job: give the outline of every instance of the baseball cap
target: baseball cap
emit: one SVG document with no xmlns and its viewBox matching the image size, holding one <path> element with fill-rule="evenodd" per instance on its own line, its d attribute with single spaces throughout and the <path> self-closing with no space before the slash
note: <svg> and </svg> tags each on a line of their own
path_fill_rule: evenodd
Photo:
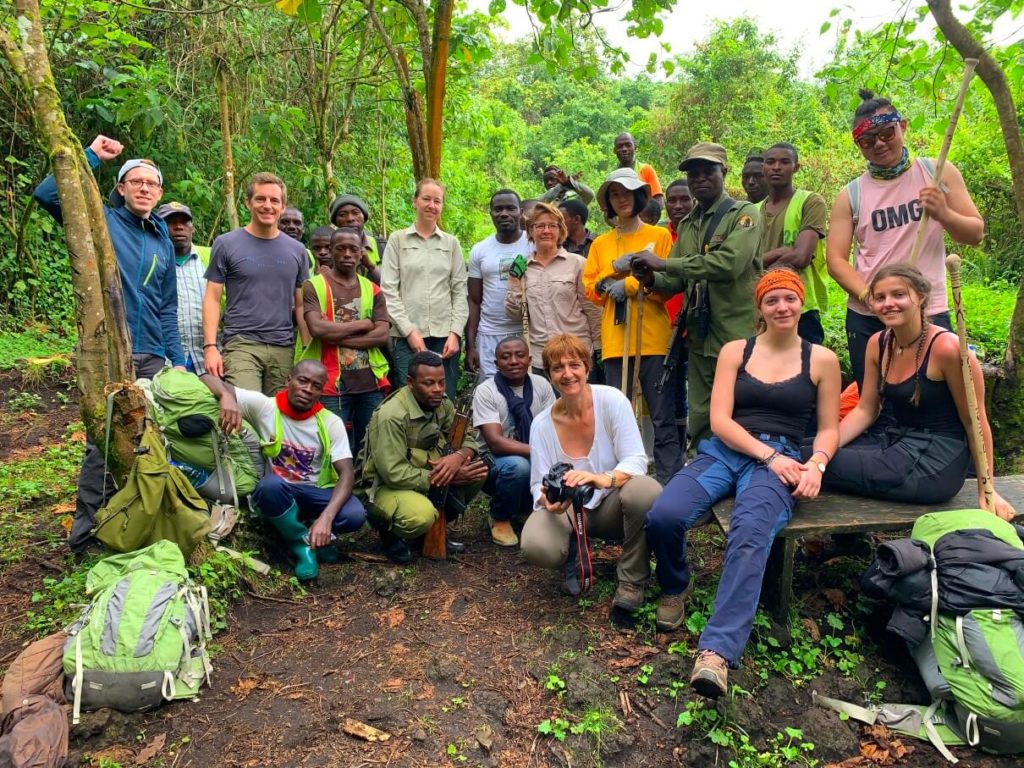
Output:
<svg viewBox="0 0 1024 768">
<path fill-rule="evenodd" d="M 165 219 L 173 215 L 185 215 L 190 221 L 194 218 L 190 209 L 187 205 L 176 201 L 173 201 L 162 205 L 157 209 L 157 213 L 160 217 Z"/>
<path fill-rule="evenodd" d="M 725 167 L 727 163 L 726 149 L 721 145 L 716 143 L 706 142 L 702 142 L 691 147 L 683 161 L 679 165 L 679 170 L 685 172 L 690 164 L 697 161 L 701 161 L 719 164 Z"/>
<path fill-rule="evenodd" d="M 128 172 L 133 169 L 141 167 L 150 169 L 156 172 L 160 184 L 163 185 L 163 179 L 162 174 L 159 168 L 153 161 L 142 158 L 135 158 L 127 161 L 122 165 L 117 174 L 117 182 L 120 183 Z"/>
</svg>

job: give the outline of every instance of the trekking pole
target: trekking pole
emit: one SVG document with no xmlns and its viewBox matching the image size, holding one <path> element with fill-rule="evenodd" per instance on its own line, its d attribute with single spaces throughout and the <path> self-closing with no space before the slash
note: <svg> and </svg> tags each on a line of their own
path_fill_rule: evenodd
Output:
<svg viewBox="0 0 1024 768">
<path fill-rule="evenodd" d="M 940 153 L 936 162 L 932 186 L 942 188 L 941 178 L 958 120 L 962 111 L 969 86 L 979 59 L 967 58 L 964 62 L 963 77 L 955 106 L 947 127 Z M 929 219 L 927 212 L 922 210 L 910 256 L 910 264 L 916 266 L 924 240 L 926 225 Z"/>
<path fill-rule="evenodd" d="M 620 388 L 623 395 L 629 398 L 629 369 L 631 329 L 632 301 L 627 297 L 625 301 L 625 319 L 623 339 L 623 346 L 622 367 L 620 383 Z"/>
<path fill-rule="evenodd" d="M 637 314 L 635 337 L 636 341 L 633 358 L 633 365 L 631 403 L 635 417 L 639 423 L 640 415 L 640 375 L 641 353 L 644 307 L 644 294 L 641 286 L 638 290 L 636 302 Z"/>
<path fill-rule="evenodd" d="M 967 345 L 966 326 L 961 291 L 960 270 L 961 258 L 957 255 L 949 255 L 946 260 L 946 268 L 949 273 L 955 310 L 956 325 L 959 342 L 961 365 L 966 398 L 971 424 L 973 438 L 971 445 L 976 474 L 981 483 L 986 509 L 994 512 L 994 486 L 991 474 L 981 426 L 980 413 L 970 363 L 970 353 Z"/>
<path fill-rule="evenodd" d="M 526 274 L 524 273 L 521 279 L 521 303 L 522 325 L 523 338 L 527 348 L 527 356 L 531 361 L 532 366 L 532 353 L 530 341 L 529 314 L 527 302 L 526 281 Z"/>
</svg>

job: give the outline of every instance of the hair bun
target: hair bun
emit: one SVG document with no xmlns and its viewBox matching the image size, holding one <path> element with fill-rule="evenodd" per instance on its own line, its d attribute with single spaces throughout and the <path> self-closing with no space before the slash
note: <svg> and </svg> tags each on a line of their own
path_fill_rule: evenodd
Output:
<svg viewBox="0 0 1024 768">
<path fill-rule="evenodd" d="M 865 88 L 861 88 L 858 90 L 858 94 L 863 101 L 869 101 L 874 100 L 875 96 L 874 92 Z"/>
</svg>

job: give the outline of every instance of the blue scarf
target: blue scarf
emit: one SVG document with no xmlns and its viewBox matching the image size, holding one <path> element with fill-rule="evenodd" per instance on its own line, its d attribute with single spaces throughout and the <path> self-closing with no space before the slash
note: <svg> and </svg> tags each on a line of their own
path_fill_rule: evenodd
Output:
<svg viewBox="0 0 1024 768">
<path fill-rule="evenodd" d="M 515 425 L 515 432 L 516 440 L 523 443 L 528 443 L 533 419 L 532 409 L 533 391 L 532 382 L 528 372 L 523 383 L 523 397 L 516 396 L 508 380 L 499 372 L 495 372 L 494 380 L 499 393 L 504 397 Z"/>
</svg>

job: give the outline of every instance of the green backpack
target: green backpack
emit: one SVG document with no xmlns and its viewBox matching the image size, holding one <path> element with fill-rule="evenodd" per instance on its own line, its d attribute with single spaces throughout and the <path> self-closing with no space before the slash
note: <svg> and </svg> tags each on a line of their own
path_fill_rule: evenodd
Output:
<svg viewBox="0 0 1024 768">
<path fill-rule="evenodd" d="M 219 426 L 219 402 L 196 375 L 166 367 L 152 381 L 150 392 L 155 408 L 155 418 L 169 446 L 170 457 L 205 499 L 238 506 L 237 498 L 251 494 L 264 473 L 265 464 L 260 452 L 260 442 L 257 432 L 245 422 L 241 433 L 225 437 Z"/>
<path fill-rule="evenodd" d="M 990 753 L 1009 754 L 1024 752 L 1024 623 L 1013 610 L 977 608 L 960 617 L 938 611 L 938 575 L 932 568 L 931 636 L 910 650 L 933 700 L 930 706 L 885 704 L 873 711 L 818 696 L 817 703 L 845 712 L 858 720 L 881 723 L 895 731 L 928 740 L 951 762 L 957 762 L 946 746 L 967 745 Z M 945 534 L 968 530 L 986 530 L 1013 548 L 1024 550 L 1024 546 L 1013 525 L 984 510 L 970 509 L 921 515 L 912 527 L 911 538 L 927 545 L 930 551 Z"/>
<path fill-rule="evenodd" d="M 66 630 L 68 635 L 63 658 L 67 698 L 73 702 L 73 723 L 78 724 L 81 711 L 110 707 L 126 713 L 151 708 L 166 700 L 196 697 L 204 681 L 209 682 L 212 670 L 205 644 L 211 636 L 206 588 L 191 583 L 181 552 L 173 542 L 161 541 L 136 552 L 114 555 L 98 562 L 87 575 L 86 588 L 92 600 L 78 620 Z"/>
</svg>

